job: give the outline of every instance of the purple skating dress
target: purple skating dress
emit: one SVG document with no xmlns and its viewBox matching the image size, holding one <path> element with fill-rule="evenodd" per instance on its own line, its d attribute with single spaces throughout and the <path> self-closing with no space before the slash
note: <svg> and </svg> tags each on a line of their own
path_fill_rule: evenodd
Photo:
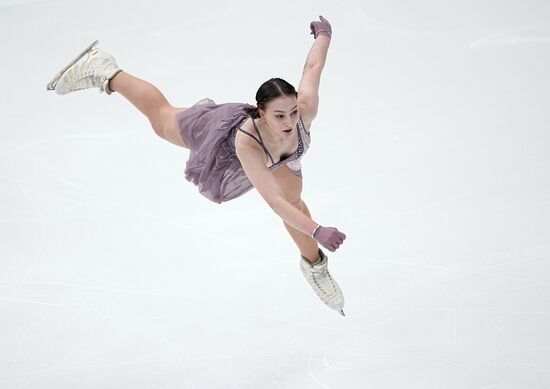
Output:
<svg viewBox="0 0 550 389">
<path fill-rule="evenodd" d="M 298 146 L 297 151 L 275 163 L 267 150 L 256 127 L 257 137 L 239 128 L 250 117 L 242 108 L 254 106 L 244 103 L 233 103 L 217 104 L 212 100 L 208 98 L 199 101 L 188 109 L 177 114 L 176 118 L 183 140 L 191 149 L 184 173 L 187 180 L 195 184 L 201 194 L 213 202 L 220 203 L 239 197 L 254 187 L 246 175 L 236 154 L 235 145 L 236 130 L 239 130 L 254 138 L 262 147 L 271 161 L 270 170 L 274 170 L 284 164 L 297 176 L 301 178 L 301 164 L 300 159 L 310 146 L 310 133 L 306 131 L 301 117 L 297 126 Z"/>
</svg>

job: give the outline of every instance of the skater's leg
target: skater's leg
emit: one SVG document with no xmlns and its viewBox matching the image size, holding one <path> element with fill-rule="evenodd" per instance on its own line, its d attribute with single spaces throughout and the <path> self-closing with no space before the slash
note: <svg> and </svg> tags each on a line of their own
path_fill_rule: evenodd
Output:
<svg viewBox="0 0 550 389">
<path fill-rule="evenodd" d="M 283 224 L 298 247 L 302 256 L 304 256 L 309 262 L 314 263 L 319 259 L 319 247 L 317 241 L 314 239 L 291 226 L 286 223 Z M 309 217 L 311 217 L 309 210 L 304 202 L 300 198 L 300 205 L 293 204 L 298 208 L 305 214 Z"/>
<path fill-rule="evenodd" d="M 181 147 L 188 148 L 181 136 L 174 116 L 187 108 L 176 108 L 169 104 L 165 97 L 155 86 L 148 82 L 135 77 L 124 71 L 122 71 L 109 81 L 109 87 L 110 89 L 119 93 L 128 100 L 140 111 L 148 118 L 155 133 L 168 141 Z"/>
<path fill-rule="evenodd" d="M 309 217 L 311 217 L 309 210 L 301 198 L 302 184 L 302 179 L 293 174 L 288 167 L 283 165 L 275 170 L 273 174 L 277 180 L 283 191 L 287 200 Z M 302 256 L 303 256 L 313 263 L 319 259 L 318 245 L 316 240 L 298 230 L 284 222 L 284 226 L 298 247 Z"/>
</svg>

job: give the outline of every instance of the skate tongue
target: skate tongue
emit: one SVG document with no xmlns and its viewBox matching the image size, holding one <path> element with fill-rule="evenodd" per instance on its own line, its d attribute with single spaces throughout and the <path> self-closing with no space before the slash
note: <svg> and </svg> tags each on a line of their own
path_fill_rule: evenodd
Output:
<svg viewBox="0 0 550 389">
<path fill-rule="evenodd" d="M 303 256 L 301 256 L 304 261 L 311 266 L 313 266 L 317 265 L 322 261 L 322 257 L 321 257 L 314 263 L 313 263 L 306 257 L 302 255 Z"/>
<path fill-rule="evenodd" d="M 314 266 L 320 264 L 322 262 L 323 258 L 320 256 L 318 260 L 314 263 L 311 264 Z"/>
</svg>

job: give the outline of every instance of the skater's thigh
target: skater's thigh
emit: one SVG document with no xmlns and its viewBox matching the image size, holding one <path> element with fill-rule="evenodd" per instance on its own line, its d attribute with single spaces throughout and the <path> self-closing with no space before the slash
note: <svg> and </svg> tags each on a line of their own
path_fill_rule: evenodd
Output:
<svg viewBox="0 0 550 389">
<path fill-rule="evenodd" d="M 189 147 L 182 138 L 179 127 L 176 121 L 176 115 L 188 109 L 187 107 L 181 107 L 179 108 L 170 106 L 162 109 L 158 119 L 158 123 L 154 126 L 156 131 L 158 135 L 170 142 L 179 146 L 189 149 Z"/>
<path fill-rule="evenodd" d="M 299 207 L 301 201 L 302 183 L 302 179 L 291 172 L 291 170 L 285 165 L 284 165 L 273 171 L 273 174 L 280 186 L 284 193 L 287 200 L 294 205 Z"/>
</svg>

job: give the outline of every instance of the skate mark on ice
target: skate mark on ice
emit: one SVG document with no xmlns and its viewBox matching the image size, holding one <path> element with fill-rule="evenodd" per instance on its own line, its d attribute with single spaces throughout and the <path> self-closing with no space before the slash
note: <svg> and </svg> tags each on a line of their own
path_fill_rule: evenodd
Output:
<svg viewBox="0 0 550 389">
<path fill-rule="evenodd" d="M 102 327 L 106 320 L 107 314 L 101 313 L 102 317 L 100 323 L 90 333 L 85 339 L 68 352 L 60 359 L 55 362 L 51 365 L 46 368 L 37 370 L 33 372 L 28 372 L 25 374 L 37 374 L 37 376 L 32 378 L 26 383 L 19 387 L 22 389 L 26 388 L 31 385 L 36 384 L 36 380 L 38 380 L 48 373 L 52 371 L 61 365 L 65 362 L 77 352 L 89 343 L 97 334 Z M 72 316 L 74 317 L 78 315 L 78 313 Z M 92 311 L 97 312 L 96 310 L 90 309 Z"/>
<path fill-rule="evenodd" d="M 9 182 L 19 189 L 19 190 L 28 201 L 36 212 L 38 216 L 38 220 L 40 224 L 40 241 L 29 270 L 26 273 L 22 279 L 27 279 L 33 272 L 43 252 L 44 245 L 45 241 L 45 218 L 41 208 L 27 192 L 23 188 L 17 181 L 8 177 L 4 175 L 0 175 L 0 179 L 3 179 Z"/>
<path fill-rule="evenodd" d="M 233 388 L 238 389 L 242 389 L 242 387 L 237 384 L 227 377 L 222 373 L 215 368 L 203 362 L 203 360 L 194 356 L 187 357 L 196 362 L 204 367 Z M 184 355 L 191 355 L 191 353 L 182 349 L 182 347 L 169 340 L 157 334 L 150 334 L 158 341 L 167 345 Z"/>
<path fill-rule="evenodd" d="M 47 306 L 66 308 L 69 308 L 73 306 L 60 304 L 55 303 L 45 302 L 37 300 L 20 298 L 8 296 L 0 296 L 0 300 L 5 300 L 3 301 L 22 303 L 27 304 L 31 304 Z"/>
<path fill-rule="evenodd" d="M 38 320 L 35 321 L 29 325 L 21 332 L 18 343 L 17 353 L 16 357 L 20 355 L 22 352 L 22 347 L 23 339 L 25 338 L 26 334 L 30 332 L 32 328 L 44 322 L 54 315 L 55 312 L 51 312 Z"/>
<path fill-rule="evenodd" d="M 312 363 L 315 358 L 314 359 L 315 354 L 320 347 L 320 346 L 324 344 L 326 339 L 327 339 L 334 334 L 332 333 L 322 339 L 313 349 L 309 356 L 307 364 L 308 366 L 308 371 L 310 376 L 313 380 L 315 382 L 324 388 L 331 389 L 333 389 L 331 387 L 325 384 L 318 379 L 315 375 L 313 371 Z"/>
<path fill-rule="evenodd" d="M 130 131 L 118 131 L 105 134 L 92 134 L 88 133 L 80 134 L 70 134 L 57 136 L 18 145 L 10 149 L 0 151 L 0 156 L 5 157 L 11 154 L 23 153 L 28 154 L 29 150 L 37 146 L 62 141 L 69 139 L 90 139 L 99 140 L 106 139 L 127 138 L 134 139 L 141 136 L 143 137 L 147 134 L 137 133 Z"/>
<path fill-rule="evenodd" d="M 132 208 L 122 205 L 117 202 L 97 196 L 94 196 L 87 193 L 73 193 L 65 192 L 65 195 L 73 201 L 80 205 L 85 206 L 94 205 L 101 209 L 108 209 L 110 208 L 134 215 L 146 217 L 159 221 L 163 218 L 149 212 Z M 86 201 L 91 199 L 91 203 Z"/>
<path fill-rule="evenodd" d="M 469 45 L 470 49 L 491 47 L 498 46 L 510 46 L 530 44 L 546 44 L 550 43 L 550 27 L 542 25 L 529 25 L 503 29 L 498 32 L 489 34 L 475 41 Z"/>
<path fill-rule="evenodd" d="M 116 294 L 139 295 L 145 295 L 149 296 L 156 295 L 162 296 L 167 292 L 161 291 L 154 291 L 139 289 L 134 290 L 110 288 L 101 286 L 81 284 L 71 283 L 66 282 L 46 281 L 25 281 L 12 280 L 10 281 L 0 281 L 0 285 L 16 285 L 35 286 L 39 285 L 63 287 L 74 289 L 84 289 L 92 291 L 110 292 Z M 169 292 L 172 293 L 172 289 L 168 289 Z"/>
</svg>

